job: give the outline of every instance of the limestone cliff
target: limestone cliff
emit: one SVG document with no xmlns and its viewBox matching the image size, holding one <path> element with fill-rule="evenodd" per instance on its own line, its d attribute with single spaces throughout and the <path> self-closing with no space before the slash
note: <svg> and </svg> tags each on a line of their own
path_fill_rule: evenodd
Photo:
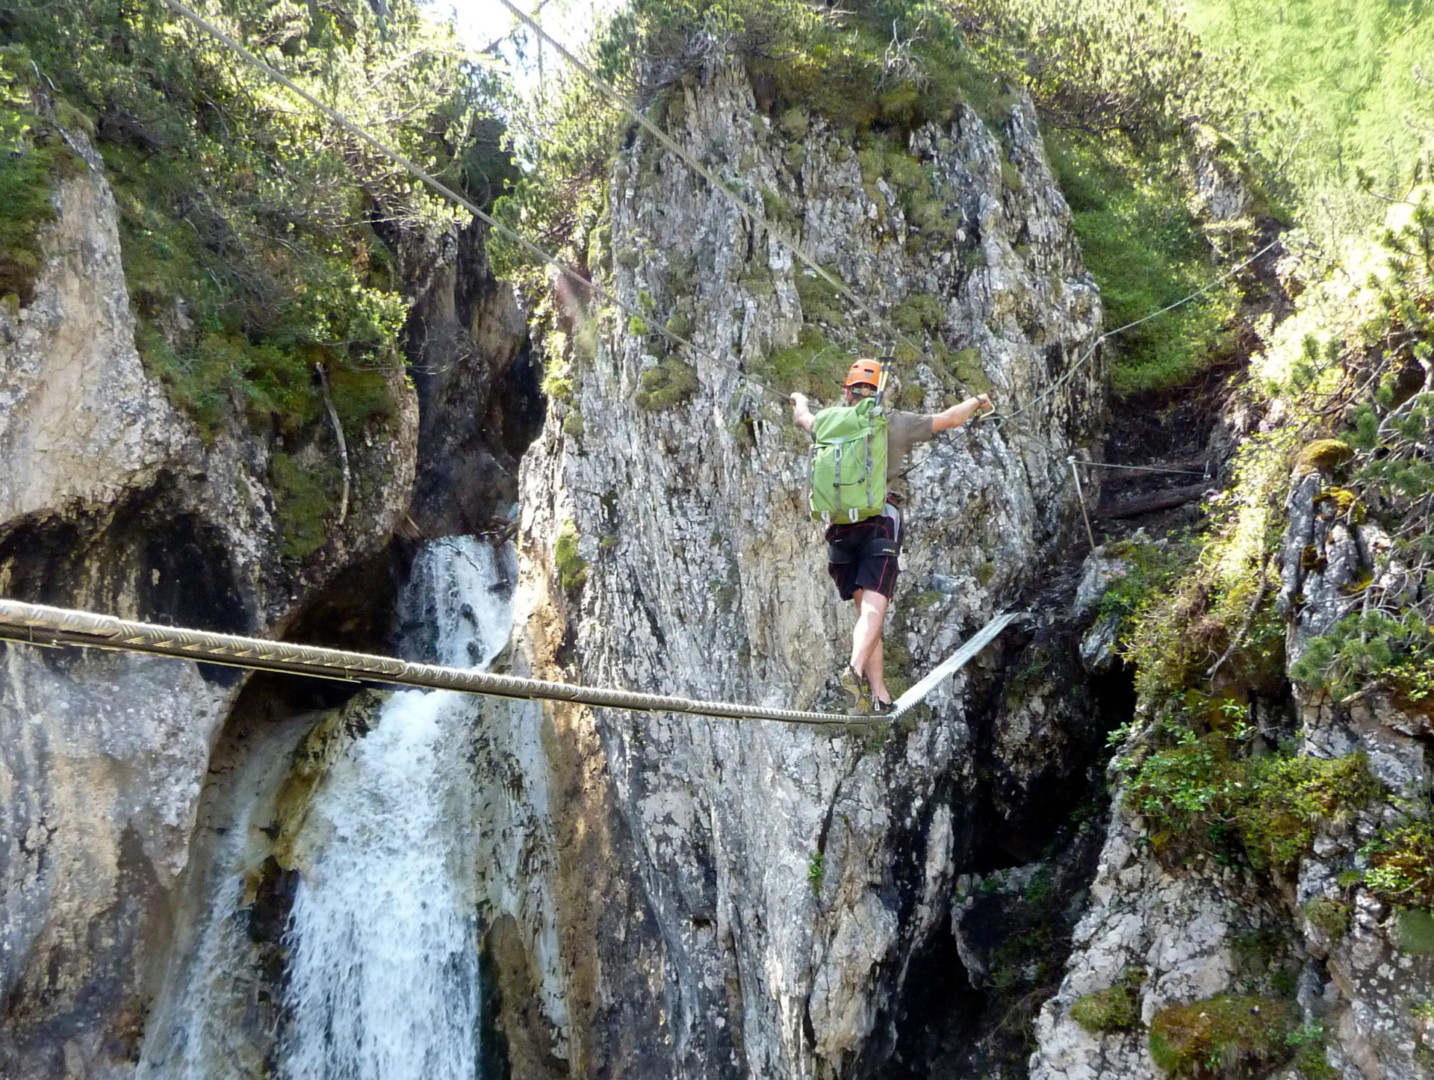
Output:
<svg viewBox="0 0 1434 1080">
<path fill-rule="evenodd" d="M 573 1076 L 889 1076 L 899 1017 L 927 992 L 910 973 L 950 932 L 952 883 L 973 866 L 979 795 L 972 734 L 989 685 L 979 664 L 934 693 L 925 712 L 897 729 L 836 734 L 769 725 L 561 710 L 549 713 L 550 827 L 538 882 L 530 874 L 497 889 L 542 901 L 508 905 L 526 956 L 517 988 L 538 980 L 540 1001 L 567 1003 L 534 1016 L 526 1000 L 506 1000 L 498 1023 L 565 1058 Z M 554 402 L 544 434 L 524 461 L 521 540 L 530 603 L 524 664 L 569 679 L 728 699 L 837 706 L 832 676 L 849 643 L 850 620 L 827 583 L 819 527 L 805 519 L 806 444 L 791 428 L 781 395 L 743 378 L 817 327 L 852 349 L 881 335 L 855 312 L 818 311 L 801 265 L 715 191 L 638 134 L 612 167 L 605 285 L 660 320 L 677 311 L 704 354 L 663 359 L 644 326 L 599 321 L 595 354 L 568 353 L 571 400 Z M 948 239 L 925 240 L 886 180 L 865 181 L 854 147 L 819 117 L 782 126 L 759 107 L 742 68 L 720 68 L 686 80 L 668 111 L 673 135 L 756 203 L 782 201 L 807 250 L 888 313 L 921 297 L 937 312 L 927 329 L 943 356 L 969 349 L 963 374 L 915 357 L 898 369 L 905 402 L 935 410 L 977 381 L 1007 410 L 1029 401 L 1090 346 L 1099 326 L 1100 303 L 1083 270 L 1027 104 L 1017 102 L 995 127 L 965 108 L 948 127 L 917 130 L 903 151 L 929 177 Z M 1092 364 L 1015 425 L 979 425 L 920 455 L 912 473 L 905 575 L 886 637 L 888 664 L 900 676 L 927 671 L 1038 574 L 1076 509 L 1065 454 L 1088 445 L 1102 407 L 1099 366 Z M 655 395 L 675 362 L 696 367 L 690 394 Z M 540 961 L 551 929 L 566 953 L 563 973 Z M 1030 737 L 1060 740 L 1059 723 Z M 1042 782 L 1065 778 L 1058 762 Z"/>
<path fill-rule="evenodd" d="M 0 312 L 0 592 L 9 597 L 87 608 L 133 618 L 259 635 L 296 631 L 307 640 L 374 642 L 372 626 L 387 633 L 385 550 L 411 502 L 418 459 L 416 396 L 399 372 L 391 375 L 392 414 L 345 432 L 352 487 L 346 514 L 326 513 L 308 553 L 295 554 L 270 466 L 278 442 L 237 422 L 217 432 L 200 432 L 141 365 L 121 259 L 115 206 L 100 159 L 75 135 L 86 165 L 58 186 L 33 303 Z M 119 654 L 47 653 L 6 645 L 0 684 L 0 991 L 4 1001 L 0 1070 L 14 1078 L 106 1075 L 109 1066 L 133 1061 L 165 951 L 211 751 L 246 682 L 236 670 Z M 415 281 L 414 339 L 430 317 L 450 332 L 422 353 L 450 382 L 469 377 L 474 358 L 450 341 L 478 322 L 488 327 L 483 370 L 496 398 L 532 393 L 502 380 L 523 330 L 492 310 L 505 302 L 480 257 L 468 261 L 463 295 L 455 302 L 452 241 L 427 259 L 434 273 Z M 333 462 L 340 451 L 331 431 L 323 428 L 285 449 L 300 470 Z M 449 513 L 486 522 L 500 504 L 485 491 L 450 498 Z M 486 460 L 510 469 L 522 436 L 510 433 L 507 444 L 495 437 Z M 469 452 L 479 453 L 484 435 L 465 436 Z"/>
</svg>

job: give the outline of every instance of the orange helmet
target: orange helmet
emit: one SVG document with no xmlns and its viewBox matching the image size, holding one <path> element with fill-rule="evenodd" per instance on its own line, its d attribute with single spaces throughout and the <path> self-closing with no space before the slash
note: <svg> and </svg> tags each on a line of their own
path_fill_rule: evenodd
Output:
<svg viewBox="0 0 1434 1080">
<path fill-rule="evenodd" d="M 850 366 L 844 385 L 845 389 L 858 385 L 868 385 L 874 388 L 879 388 L 882 364 L 878 361 L 873 359 L 859 359 Z"/>
</svg>

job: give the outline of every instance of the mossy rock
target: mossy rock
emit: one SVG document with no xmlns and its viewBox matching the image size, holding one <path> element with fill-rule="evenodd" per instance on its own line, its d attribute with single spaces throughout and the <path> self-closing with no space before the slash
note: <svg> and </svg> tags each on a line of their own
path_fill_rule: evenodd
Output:
<svg viewBox="0 0 1434 1080">
<path fill-rule="evenodd" d="M 571 409 L 563 420 L 562 429 L 564 434 L 572 438 L 580 438 L 583 433 L 583 418 L 581 412 L 576 409 Z"/>
<path fill-rule="evenodd" d="M 1122 983 L 1105 989 L 1084 995 L 1072 1004 L 1070 1012 L 1072 1020 L 1088 1031 L 1094 1033 L 1109 1033 L 1134 1029 L 1139 1019 L 1136 998 L 1130 987 Z"/>
<path fill-rule="evenodd" d="M 1267 997 L 1220 995 L 1206 1000 L 1166 1008 L 1155 1015 L 1151 1023 L 1149 1049 L 1156 1064 L 1174 1077 L 1192 1080 L 1254 1080 L 1290 1058 L 1293 1053 L 1289 1038 L 1299 1027 L 1296 1007 L 1290 1002 Z"/>
<path fill-rule="evenodd" d="M 1395 927 L 1394 940 L 1400 951 L 1410 955 L 1425 956 L 1434 955 L 1434 914 L 1425 909 L 1407 909 L 1399 912 Z"/>
<path fill-rule="evenodd" d="M 986 375 L 980 351 L 975 348 L 965 348 L 952 355 L 950 361 L 950 370 L 960 385 L 978 394 L 990 392 L 993 384 Z"/>
<path fill-rule="evenodd" d="M 937 333 L 945 323 L 946 311 L 939 298 L 930 294 L 917 294 L 906 298 L 892 313 L 892 321 L 898 328 L 907 333 Z"/>
<path fill-rule="evenodd" d="M 804 138 L 810 129 L 810 118 L 805 109 L 799 106 L 792 106 L 783 112 L 778 124 L 779 128 L 784 135 L 793 140 L 800 140 Z"/>
<path fill-rule="evenodd" d="M 1349 905 L 1326 897 L 1314 897 L 1303 906 L 1303 913 L 1308 922 L 1319 930 L 1333 942 L 1339 942 L 1348 927 L 1351 910 Z"/>
<path fill-rule="evenodd" d="M 313 793 L 333 764 L 355 740 L 367 734 L 377 723 L 382 706 L 392 696 L 389 691 L 362 690 L 339 708 L 327 712 L 304 737 L 295 750 L 291 766 L 275 796 L 275 819 L 268 830 L 274 837 L 272 854 L 283 869 L 294 869 L 303 858 L 299 840 L 310 808 Z"/>
<path fill-rule="evenodd" d="M 1297 475 L 1306 475 L 1315 471 L 1330 472 L 1352 459 L 1355 453 L 1352 447 L 1342 441 L 1335 439 L 1320 439 L 1312 442 L 1305 446 L 1296 457 L 1294 468 Z"/>
<path fill-rule="evenodd" d="M 1337 487 L 1325 487 L 1314 500 L 1315 508 L 1324 516 L 1338 518 L 1346 518 L 1352 523 L 1357 525 L 1363 522 L 1366 516 L 1366 509 L 1356 493 L 1347 488 Z"/>
<path fill-rule="evenodd" d="M 695 367 L 674 358 L 669 358 L 644 372 L 640 381 L 640 388 L 634 399 L 639 408 L 649 411 L 660 411 L 678 406 L 691 398 L 699 385 Z"/>
<path fill-rule="evenodd" d="M 560 529 L 554 543 L 554 560 L 562 589 L 573 590 L 581 589 L 586 582 L 587 562 L 579 553 L 579 534 L 573 519 L 568 519 Z"/>
</svg>

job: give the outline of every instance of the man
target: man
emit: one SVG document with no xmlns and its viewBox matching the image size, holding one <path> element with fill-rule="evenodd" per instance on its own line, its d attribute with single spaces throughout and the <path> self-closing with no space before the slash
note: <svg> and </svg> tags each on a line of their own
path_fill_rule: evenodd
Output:
<svg viewBox="0 0 1434 1080">
<path fill-rule="evenodd" d="M 884 666 L 881 636 L 888 604 L 894 593 L 902 533 L 900 509 L 906 497 L 902 483 L 907 457 L 913 445 L 965 424 L 980 411 L 994 409 L 987 394 L 969 398 L 937 414 L 926 415 L 900 411 L 888 412 L 887 447 L 887 505 L 883 514 L 858 522 L 829 524 L 825 534 L 829 555 L 829 571 L 842 600 L 852 600 L 858 609 L 849 664 L 842 672 L 841 685 L 854 695 L 858 712 L 888 712 L 893 701 L 884 681 Z M 849 368 L 844 391 L 846 405 L 877 394 L 881 375 L 881 363 L 870 359 L 859 359 Z M 792 393 L 793 423 L 810 434 L 815 420 L 804 394 Z"/>
</svg>

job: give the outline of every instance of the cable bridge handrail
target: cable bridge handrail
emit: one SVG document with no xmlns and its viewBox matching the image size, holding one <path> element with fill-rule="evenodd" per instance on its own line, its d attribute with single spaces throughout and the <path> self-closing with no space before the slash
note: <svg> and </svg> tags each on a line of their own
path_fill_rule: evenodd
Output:
<svg viewBox="0 0 1434 1080">
<path fill-rule="evenodd" d="M 884 722 L 899 718 L 920 700 L 908 693 L 891 713 L 874 717 L 706 700 L 565 683 L 406 661 L 391 657 L 126 620 L 90 612 L 0 599 L 0 639 L 42 646 L 66 645 L 159 655 L 257 670 L 349 681 L 369 681 L 423 688 L 446 689 L 504 699 L 549 700 L 633 711 L 679 713 L 737 720 L 760 720 L 809 725 L 846 725 Z M 984 644 L 1017 615 L 1006 614 L 994 618 L 963 651 L 979 640 Z"/>
</svg>

